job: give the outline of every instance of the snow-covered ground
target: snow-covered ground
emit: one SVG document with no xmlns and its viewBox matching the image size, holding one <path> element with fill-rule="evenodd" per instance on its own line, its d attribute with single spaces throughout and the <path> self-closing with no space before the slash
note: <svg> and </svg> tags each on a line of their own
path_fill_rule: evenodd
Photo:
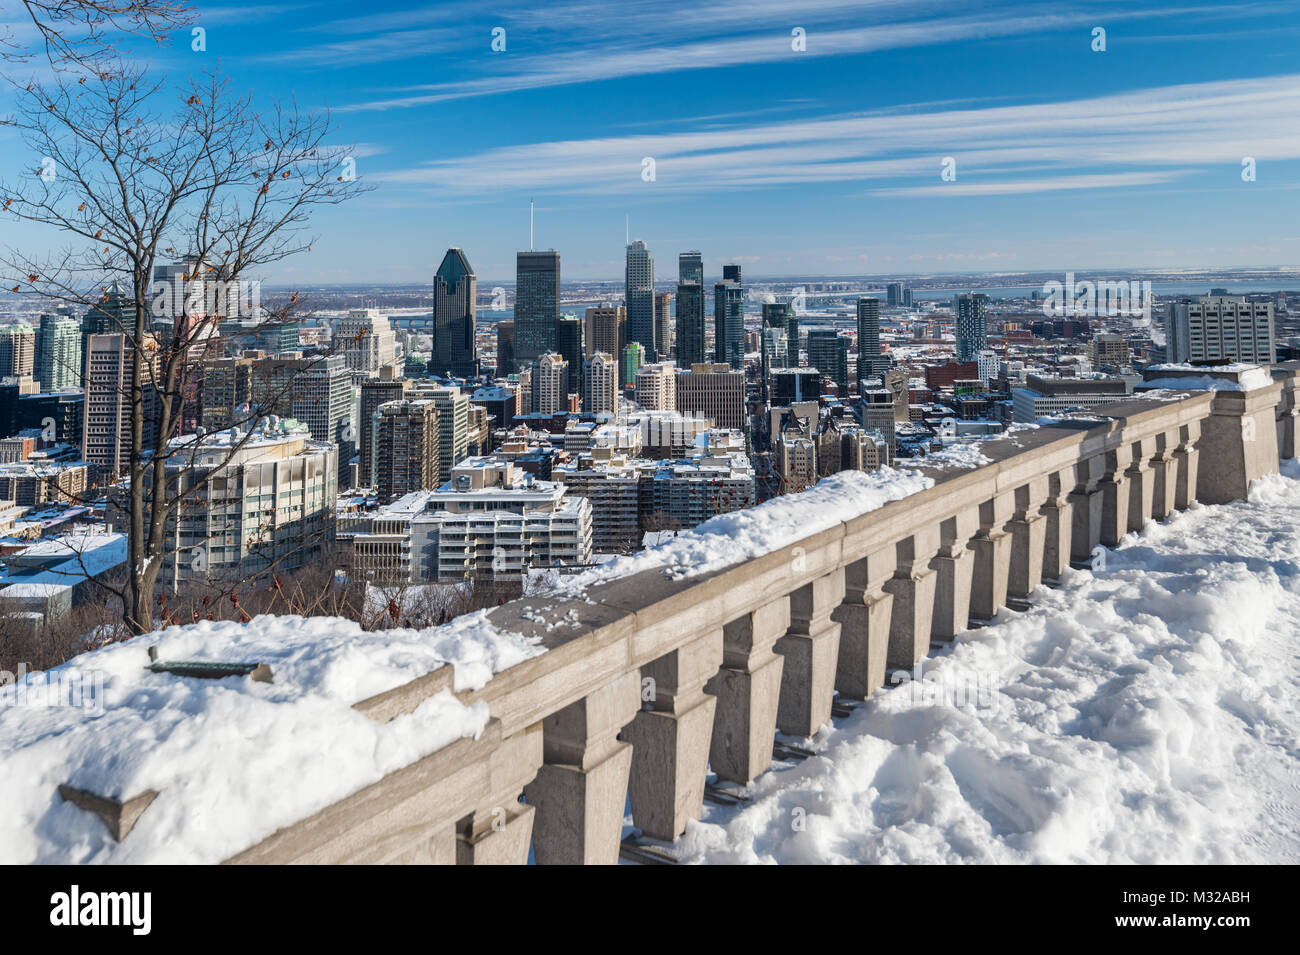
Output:
<svg viewBox="0 0 1300 955">
<path fill-rule="evenodd" d="M 756 781 L 744 809 L 707 807 L 674 848 L 689 862 L 921 862 L 1153 863 L 1300 862 L 1300 467 L 1287 461 L 1284 474 L 1258 481 L 1248 503 L 1191 509 L 1126 539 L 1096 572 L 1067 572 L 1060 589 L 1040 589 L 1029 613 L 1001 612 L 995 625 L 962 634 L 951 648 L 926 663 L 925 678 L 880 692 L 810 744 L 819 754 L 801 763 L 783 763 Z"/>
</svg>

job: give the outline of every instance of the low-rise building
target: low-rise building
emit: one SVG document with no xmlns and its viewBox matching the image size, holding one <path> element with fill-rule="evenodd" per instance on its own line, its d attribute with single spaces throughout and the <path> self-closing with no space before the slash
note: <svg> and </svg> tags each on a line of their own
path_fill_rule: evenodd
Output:
<svg viewBox="0 0 1300 955">
<path fill-rule="evenodd" d="M 1014 420 L 1019 423 L 1033 423 L 1040 417 L 1057 414 L 1071 410 L 1084 410 L 1103 404 L 1120 400 L 1131 391 L 1131 384 L 1123 378 L 1102 376 L 1057 378 L 1031 374 L 1027 376 L 1027 387 L 1012 389 Z"/>
</svg>

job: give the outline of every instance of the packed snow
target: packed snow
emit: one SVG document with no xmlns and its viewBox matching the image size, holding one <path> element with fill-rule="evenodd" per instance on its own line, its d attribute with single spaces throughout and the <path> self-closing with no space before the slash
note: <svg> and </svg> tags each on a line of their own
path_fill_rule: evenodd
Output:
<svg viewBox="0 0 1300 955">
<path fill-rule="evenodd" d="M 1257 365 L 1235 363 L 1208 367 L 1188 364 L 1164 364 L 1150 366 L 1146 371 L 1153 376 L 1138 387 L 1155 390 L 1206 390 L 1247 391 L 1271 385 L 1273 379 L 1268 369 Z M 1159 372 L 1193 372 L 1197 374 L 1160 375 Z M 1236 377 L 1224 377 L 1220 375 L 1233 375 Z"/>
<path fill-rule="evenodd" d="M 433 696 L 409 714 L 381 725 L 351 708 L 353 704 L 447 665 L 453 665 L 455 690 L 481 687 L 496 673 L 543 651 L 533 640 L 496 630 L 481 611 L 426 630 L 363 631 L 356 623 L 336 618 L 258 617 L 249 623 L 207 622 L 173 628 L 87 653 L 48 673 L 30 675 L 0 691 L 0 863 L 209 863 L 223 860 L 276 831 L 461 738 L 478 736 L 490 716 L 485 703 L 465 707 L 448 690 Z M 151 789 L 160 793 L 122 843 L 115 842 L 99 818 L 60 799 L 60 783 L 116 799 L 129 799 Z M 148 647 L 157 646 L 159 661 L 266 662 L 274 672 L 271 684 L 235 677 L 212 680 L 149 672 Z M 48 688 L 50 676 L 58 677 L 62 690 Z"/>
<path fill-rule="evenodd" d="M 1193 508 L 1126 538 L 1097 571 L 1067 571 L 1059 589 L 1040 588 L 1026 614 L 1003 610 L 993 626 L 964 633 L 916 677 L 880 692 L 810 744 L 819 754 L 801 763 L 782 763 L 754 783 L 744 808 L 707 807 L 674 848 L 686 861 L 710 863 L 1300 863 L 1300 676 L 1300 466 L 1286 461 L 1284 472 L 1255 482 L 1249 503 Z"/>
<path fill-rule="evenodd" d="M 614 559 L 560 581 L 556 593 L 561 596 L 585 593 L 590 586 L 659 567 L 675 579 L 700 575 L 764 555 L 858 516 L 933 486 L 935 480 L 916 471 L 884 468 L 873 472 L 845 471 L 826 477 L 804 492 L 774 498 L 754 507 L 719 515 L 696 526 L 691 532 L 672 537 L 647 550 Z"/>
<path fill-rule="evenodd" d="M 917 459 L 916 463 L 944 468 L 949 467 L 972 469 L 991 463 L 990 459 L 979 449 L 980 442 L 953 442 L 937 450 L 931 451 L 921 458 Z"/>
</svg>

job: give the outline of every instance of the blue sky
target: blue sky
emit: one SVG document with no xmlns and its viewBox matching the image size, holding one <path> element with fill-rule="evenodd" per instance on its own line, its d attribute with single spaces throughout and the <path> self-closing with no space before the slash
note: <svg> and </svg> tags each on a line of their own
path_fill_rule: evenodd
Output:
<svg viewBox="0 0 1300 955">
<path fill-rule="evenodd" d="M 936 271 L 1175 267 L 1292 266 L 1300 260 L 1300 3 L 968 2 L 698 2 L 402 2 L 196 3 L 208 50 L 193 53 L 188 34 L 149 56 L 158 68 L 181 74 L 219 62 L 238 87 L 334 110 L 339 143 L 357 143 L 357 174 L 378 188 L 352 204 L 318 214 L 313 252 L 277 267 L 272 282 L 427 280 L 448 245 L 464 247 L 481 280 L 513 279 L 514 251 L 528 246 L 528 198 L 536 199 L 536 246 L 561 250 L 565 278 L 621 278 L 625 214 L 655 254 L 658 278 L 672 279 L 679 250 L 700 248 L 711 276 L 727 261 L 743 262 L 747 275 L 920 273 Z M 1242 158 L 1255 159 L 1256 181 L 1242 180 Z M 505 52 L 490 49 L 496 27 L 505 28 Z M 941 179 L 944 158 L 955 159 L 955 180 Z M 1105 29 L 1105 52 L 1092 50 L 1097 27 Z M 791 48 L 796 26 L 805 31 L 805 50 Z M 655 159 L 654 181 L 643 179 L 644 158 Z"/>
</svg>

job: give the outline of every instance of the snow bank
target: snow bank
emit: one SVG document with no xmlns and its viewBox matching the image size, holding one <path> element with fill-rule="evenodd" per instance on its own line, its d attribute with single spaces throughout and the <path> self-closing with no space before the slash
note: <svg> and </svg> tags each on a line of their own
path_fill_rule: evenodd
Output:
<svg viewBox="0 0 1300 955">
<path fill-rule="evenodd" d="M 455 667 L 455 689 L 481 687 L 495 673 L 543 651 L 530 640 L 494 629 L 480 612 L 428 630 L 363 631 L 353 622 L 336 618 L 256 617 L 251 623 L 209 622 L 162 631 L 85 654 L 49 673 L 92 689 L 94 706 L 40 706 L 39 674 L 0 693 L 0 863 L 215 863 L 455 740 L 479 735 L 489 716 L 485 703 L 466 708 L 448 691 L 432 697 L 408 715 L 380 725 L 352 709 L 352 704 L 449 664 Z M 114 798 L 130 798 L 152 788 L 159 794 L 121 845 L 114 841 L 99 818 L 60 799 L 56 787 L 62 783 Z M 270 685 L 237 677 L 209 681 L 149 672 L 148 646 L 158 646 L 158 659 L 268 662 L 275 677 Z"/>
<path fill-rule="evenodd" d="M 820 755 L 760 776 L 744 809 L 707 806 L 704 821 L 691 824 L 676 849 L 692 862 L 1294 863 L 1300 860 L 1300 796 L 1296 789 L 1300 698 L 1300 468 L 1288 461 L 1284 473 L 1255 482 L 1250 503 L 1192 508 L 1125 540 L 1097 573 L 1068 571 L 1059 590 L 1040 589 L 1029 613 L 1001 612 L 996 625 L 962 634 L 950 651 L 928 662 L 926 679 L 880 692 L 834 729 L 824 729 L 812 745 Z"/>
<path fill-rule="evenodd" d="M 804 492 L 774 498 L 757 506 L 717 516 L 697 525 L 694 529 L 633 555 L 617 557 L 601 565 L 560 581 L 556 595 L 569 596 L 583 593 L 592 585 L 660 567 L 675 579 L 699 575 L 761 556 L 934 485 L 933 479 L 913 470 L 880 469 L 874 472 L 846 471 L 831 475 Z"/>
<path fill-rule="evenodd" d="M 972 469 L 991 463 L 990 459 L 979 450 L 980 442 L 951 443 L 938 450 L 930 452 L 920 458 L 916 459 L 916 463 L 940 467 L 954 467 Z M 995 435 L 983 440 L 988 440 L 1000 437 L 1002 435 Z"/>
<path fill-rule="evenodd" d="M 1268 386 L 1273 380 L 1268 369 L 1258 365 L 1235 363 L 1226 365 L 1208 367 L 1188 364 L 1165 364 L 1150 366 L 1147 371 L 1157 373 L 1167 371 L 1196 372 L 1200 374 L 1159 376 L 1146 380 L 1138 387 L 1156 390 L 1209 390 L 1246 391 Z M 1214 372 L 1236 374 L 1235 378 L 1218 377 Z"/>
</svg>

